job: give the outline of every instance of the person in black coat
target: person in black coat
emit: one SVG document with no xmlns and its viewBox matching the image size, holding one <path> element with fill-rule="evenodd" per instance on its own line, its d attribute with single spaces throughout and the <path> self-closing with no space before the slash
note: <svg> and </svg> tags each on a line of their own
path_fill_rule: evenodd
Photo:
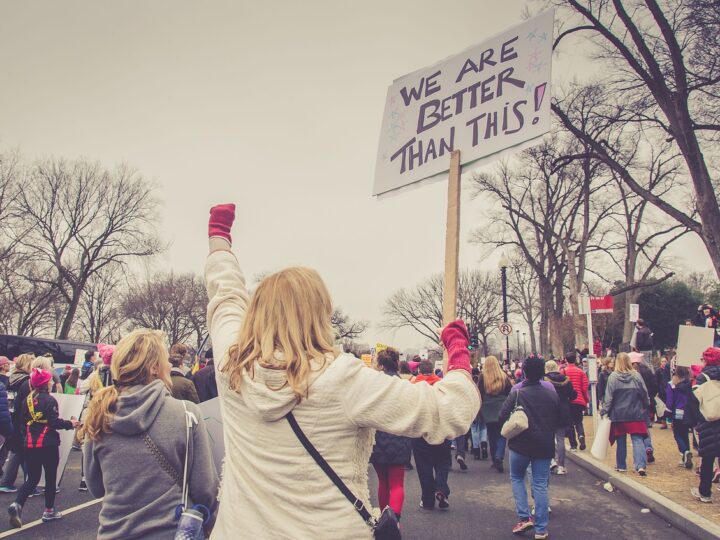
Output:
<svg viewBox="0 0 720 540">
<path fill-rule="evenodd" d="M 200 403 L 218 397 L 218 392 L 213 358 L 206 355 L 207 362 L 206 366 L 196 372 L 192 377 L 192 381 L 195 386 Z"/>
<path fill-rule="evenodd" d="M 573 418 L 570 405 L 571 402 L 576 399 L 577 394 L 569 378 L 559 373 L 559 369 L 556 362 L 552 361 L 548 361 L 545 365 L 545 380 L 551 383 L 556 391 L 560 400 L 560 426 L 555 434 L 555 463 L 551 465 L 551 470 L 553 470 L 559 475 L 564 475 L 568 473 L 565 467 L 565 445 L 566 429 L 573 424 Z"/>
<path fill-rule="evenodd" d="M 375 444 L 369 460 L 373 465 L 378 477 L 378 501 L 381 509 L 388 505 L 392 508 L 396 515 L 400 517 L 404 500 L 404 479 L 405 467 L 410 462 L 411 442 L 409 438 L 386 433 L 378 430 L 375 437 Z M 389 348 L 378 353 L 377 363 L 386 375 L 393 377 L 399 377 L 398 371 L 399 355 L 395 349 Z"/>
<path fill-rule="evenodd" d="M 530 357 L 522 364 L 525 379 L 520 387 L 512 391 L 505 402 L 500 413 L 500 422 L 505 423 L 517 405 L 522 407 L 528 419 L 528 429 L 509 440 L 508 445 L 510 449 L 510 472 L 512 489 L 519 521 L 512 530 L 515 535 L 534 528 L 536 535 L 545 535 L 549 520 L 548 499 L 548 490 L 551 461 L 555 452 L 555 435 L 561 424 L 560 398 L 555 390 L 543 386 L 539 383 L 544 374 L 544 363 L 541 358 Z M 525 483 L 525 479 L 528 466 L 532 467 L 532 490 L 535 502 L 535 518 L 531 515 Z"/>
<path fill-rule="evenodd" d="M 711 489 L 713 474 L 713 467 L 716 459 L 720 458 L 720 420 L 707 421 L 698 410 L 694 410 L 691 406 L 687 406 L 688 412 L 697 419 L 696 428 L 699 438 L 698 454 L 702 458 L 700 470 L 700 481 L 699 488 L 692 488 L 691 493 L 694 497 L 704 503 L 711 503 Z M 720 348 L 713 347 L 706 350 L 703 354 L 704 368 L 696 380 L 696 385 L 706 384 L 710 381 L 720 381 Z"/>
<path fill-rule="evenodd" d="M 12 409 L 11 416 L 14 432 L 7 440 L 3 448 L 9 452 L 7 460 L 4 464 L 2 480 L 0 478 L 0 493 L 15 493 L 18 489 L 14 486 L 19 467 L 25 468 L 22 440 L 25 429 L 21 416 L 21 407 L 30 390 L 29 385 L 30 370 L 34 356 L 30 354 L 22 354 L 15 361 L 15 368 L 8 387 L 8 402 Z"/>
</svg>

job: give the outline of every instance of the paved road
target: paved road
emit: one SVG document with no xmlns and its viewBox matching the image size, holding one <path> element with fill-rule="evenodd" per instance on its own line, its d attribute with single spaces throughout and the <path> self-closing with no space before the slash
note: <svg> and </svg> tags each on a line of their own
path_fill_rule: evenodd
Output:
<svg viewBox="0 0 720 540">
<path fill-rule="evenodd" d="M 469 471 L 462 472 L 455 468 L 450 475 L 450 511 L 423 511 L 418 508 L 420 493 L 415 471 L 406 472 L 406 500 L 403 517 L 404 540 L 423 540 L 454 538 L 514 539 L 510 531 L 516 521 L 508 476 L 497 474 L 485 461 L 469 461 Z M 607 493 L 596 478 L 569 462 L 569 475 L 562 477 L 552 476 L 550 492 L 552 512 L 549 530 L 553 539 L 573 540 L 651 538 L 655 540 L 673 540 L 686 537 L 654 514 L 641 514 L 641 507 L 620 493 Z M 0 538 L 8 537 L 14 540 L 57 540 L 66 539 L 81 540 L 94 538 L 100 506 L 96 504 L 73 512 L 59 521 L 13 532 L 8 530 L 7 520 L 0 516 Z M 73 452 L 61 485 L 62 489 L 56 502 L 61 509 L 68 509 L 93 500 L 89 493 L 78 493 L 80 452 Z M 42 497 L 30 499 L 24 510 L 26 524 L 40 517 L 43 504 Z M 0 494 L 0 503 L 10 504 L 14 496 Z M 371 492 L 375 491 L 375 475 L 371 470 Z"/>
</svg>

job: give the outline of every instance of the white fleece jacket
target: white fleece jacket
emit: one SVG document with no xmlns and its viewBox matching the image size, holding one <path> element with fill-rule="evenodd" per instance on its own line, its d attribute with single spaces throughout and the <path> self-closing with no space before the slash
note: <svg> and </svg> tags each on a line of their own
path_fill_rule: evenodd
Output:
<svg viewBox="0 0 720 540">
<path fill-rule="evenodd" d="M 288 387 L 281 388 L 286 379 L 284 370 L 272 370 L 256 365 L 253 378 L 246 377 L 238 392 L 229 389 L 229 379 L 221 370 L 227 360 L 228 349 L 237 338 L 248 303 L 248 294 L 240 267 L 234 255 L 225 251 L 216 251 L 208 257 L 205 273 L 209 298 L 208 322 L 216 363 L 216 374 L 224 424 L 225 459 L 218 516 L 212 535 L 212 540 L 233 540 L 239 537 L 294 540 L 369 539 L 372 533 L 352 506 L 326 476 L 296 438 L 284 416 L 291 410 L 308 438 L 348 486 L 369 508 L 368 461 L 373 446 L 375 429 L 411 437 L 423 437 L 433 444 L 465 433 L 479 410 L 479 394 L 471 378 L 464 373 L 452 372 L 436 385 L 412 384 L 406 380 L 387 376 L 366 367 L 359 359 L 347 354 L 315 363 L 317 371 L 310 385 L 309 397 L 296 406 L 294 395 Z"/>
</svg>

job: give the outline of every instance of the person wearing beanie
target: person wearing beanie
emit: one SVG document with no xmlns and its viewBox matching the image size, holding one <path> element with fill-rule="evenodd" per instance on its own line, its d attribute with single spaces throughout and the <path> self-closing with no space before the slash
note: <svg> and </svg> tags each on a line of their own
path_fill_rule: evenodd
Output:
<svg viewBox="0 0 720 540">
<path fill-rule="evenodd" d="M 59 418 L 58 405 L 56 400 L 49 392 L 53 380 L 52 373 L 46 369 L 34 368 L 30 376 L 30 392 L 22 404 L 21 413 L 22 423 L 26 426 L 24 437 L 24 454 L 27 470 L 27 479 L 17 493 L 16 500 L 9 506 L 10 525 L 15 528 L 22 528 L 22 509 L 27 499 L 38 485 L 43 471 L 45 475 L 45 510 L 42 516 L 42 521 L 46 522 L 62 518 L 62 514 L 55 509 L 55 502 L 57 471 L 59 463 L 59 451 L 60 439 L 57 429 L 73 429 L 79 424 L 76 419 L 66 420 Z"/>
<path fill-rule="evenodd" d="M 571 451 L 577 450 L 579 441 L 579 448 L 581 451 L 586 449 L 585 433 L 583 423 L 584 414 L 589 402 L 589 380 L 587 375 L 584 370 L 576 366 L 577 356 L 572 352 L 565 355 L 567 363 L 564 374 L 570 381 L 576 393 L 576 397 L 570 404 L 572 419 L 572 425 L 568 428 L 567 432 L 570 442 Z"/>
<path fill-rule="evenodd" d="M 551 461 L 555 454 L 555 435 L 561 424 L 561 416 L 560 401 L 556 391 L 540 384 L 545 374 L 544 360 L 538 357 L 530 357 L 522 364 L 525 379 L 519 387 L 512 390 L 502 407 L 499 417 L 500 425 L 504 424 L 509 418 L 516 406 L 521 406 L 528 418 L 528 428 L 508 441 L 510 452 L 509 464 L 512 489 L 519 521 L 512 530 L 513 534 L 519 534 L 534 528 L 537 540 L 548 538 L 549 508 L 548 490 Z M 535 502 L 535 514 L 534 519 L 530 511 L 525 483 L 526 473 L 530 466 L 532 471 L 532 491 Z"/>
<path fill-rule="evenodd" d="M 713 476 L 713 467 L 716 459 L 720 458 L 720 420 L 709 421 L 704 418 L 698 409 L 695 414 L 698 420 L 696 427 L 699 438 L 699 444 L 698 453 L 701 458 L 699 488 L 692 488 L 691 493 L 696 499 L 703 503 L 711 503 L 711 488 Z M 712 383 L 716 386 L 720 385 L 720 348 L 712 347 L 703 351 L 703 360 L 704 366 L 701 373 L 696 378 L 696 386 Z"/>
</svg>

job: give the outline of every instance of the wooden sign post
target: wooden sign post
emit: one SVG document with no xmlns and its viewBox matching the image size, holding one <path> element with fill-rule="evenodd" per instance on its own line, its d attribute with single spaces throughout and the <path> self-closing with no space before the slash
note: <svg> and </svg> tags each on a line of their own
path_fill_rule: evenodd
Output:
<svg viewBox="0 0 720 540">
<path fill-rule="evenodd" d="M 458 284 L 459 250 L 460 209 L 461 197 L 461 166 L 460 151 L 456 150 L 451 153 L 448 187 L 447 216 L 445 251 L 445 265 L 443 299 L 443 323 L 448 324 L 457 318 L 457 290 Z M 443 357 L 443 373 L 447 372 L 447 350 Z"/>
</svg>

